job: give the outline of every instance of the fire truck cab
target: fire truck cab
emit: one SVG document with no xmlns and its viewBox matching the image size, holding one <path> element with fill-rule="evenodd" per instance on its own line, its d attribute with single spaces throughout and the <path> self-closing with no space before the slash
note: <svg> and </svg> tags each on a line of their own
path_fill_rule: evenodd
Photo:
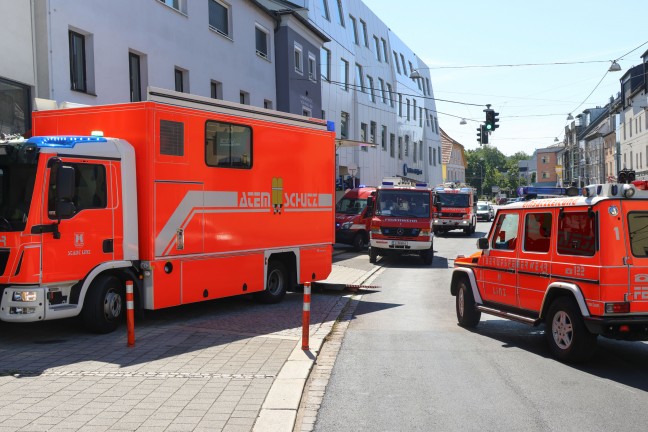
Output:
<svg viewBox="0 0 648 432">
<path fill-rule="evenodd" d="M 434 215 L 433 229 L 435 234 L 455 230 L 462 229 L 464 233 L 469 235 L 475 232 L 477 224 L 477 207 L 476 193 L 475 189 L 465 184 L 457 184 L 453 182 L 448 182 L 434 188 L 434 193 L 436 197 L 437 209 Z"/>
<path fill-rule="evenodd" d="M 488 236 L 477 240 L 480 251 L 468 256 L 456 257 L 451 284 L 451 294 L 456 297 L 456 314 L 460 325 L 469 328 L 477 326 L 482 312 L 534 326 L 544 323 L 546 339 L 553 355 L 561 361 L 573 362 L 587 360 L 595 350 L 597 336 L 623 340 L 648 340 L 648 181 L 634 181 L 626 184 L 598 184 L 581 188 L 522 188 L 517 194 L 536 195 L 561 194 L 557 197 L 523 201 L 500 208 Z"/>
<path fill-rule="evenodd" d="M 433 260 L 432 212 L 434 207 L 434 196 L 432 190 L 425 183 L 413 184 L 398 178 L 389 178 L 384 180 L 374 193 L 369 197 L 367 206 L 372 217 L 371 221 L 370 244 L 369 255 L 371 263 L 375 263 L 378 256 L 383 256 L 397 254 L 415 254 L 421 257 L 425 265 L 430 265 Z"/>
<path fill-rule="evenodd" d="M 362 250 L 369 240 L 369 233 L 371 220 L 371 216 L 367 204 L 367 200 L 371 194 L 375 192 L 376 187 L 358 187 L 360 188 L 349 189 L 336 205 L 335 228 L 335 242 L 352 245 L 354 250 L 358 251 Z"/>
</svg>

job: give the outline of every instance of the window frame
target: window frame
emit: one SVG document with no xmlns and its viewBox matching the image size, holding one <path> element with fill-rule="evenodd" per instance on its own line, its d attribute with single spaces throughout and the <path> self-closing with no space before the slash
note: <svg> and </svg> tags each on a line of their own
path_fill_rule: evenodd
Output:
<svg viewBox="0 0 648 432">
<path fill-rule="evenodd" d="M 254 164 L 254 132 L 252 127 L 248 125 L 239 123 L 226 122 L 218 120 L 206 120 L 204 127 L 204 135 L 205 149 L 204 160 L 207 167 L 214 168 L 237 169 L 244 169 L 249 170 L 253 168 Z M 248 137 L 249 141 L 249 144 L 247 148 L 248 153 L 248 163 L 245 162 L 245 152 L 242 156 L 242 166 L 236 166 L 232 160 L 231 162 L 232 156 L 231 150 L 229 156 L 230 160 L 229 165 L 221 165 L 219 161 L 216 165 L 209 162 L 208 156 L 208 152 L 210 148 L 210 142 L 212 142 L 212 146 L 218 149 L 217 145 L 213 144 L 214 139 L 207 139 L 208 127 L 212 122 L 221 125 L 227 125 L 231 127 L 238 127 L 246 129 L 249 131 Z M 213 156 L 218 158 L 218 153 L 214 153 Z M 230 129 L 230 135 L 232 133 Z"/>
<path fill-rule="evenodd" d="M 294 46 L 293 57 L 294 65 L 294 69 L 296 73 L 303 76 L 304 74 L 304 68 L 303 61 L 304 63 L 303 53 L 303 49 L 301 45 L 295 42 Z"/>
<path fill-rule="evenodd" d="M 219 0 L 209 0 L 208 15 L 208 20 L 209 28 L 218 34 L 225 37 L 229 39 L 233 39 L 232 34 L 232 15 L 232 9 L 231 5 Z M 212 11 L 216 11 L 220 12 L 222 9 L 212 9 L 212 5 L 216 6 L 216 7 L 220 6 L 225 13 L 225 21 L 226 29 L 224 30 L 213 24 L 222 24 L 220 23 L 216 23 L 212 24 Z"/>
<path fill-rule="evenodd" d="M 70 80 L 71 90 L 86 93 L 88 92 L 87 73 L 86 39 L 86 36 L 74 30 L 68 30 L 69 61 L 70 73 Z"/>
<path fill-rule="evenodd" d="M 261 57 L 265 60 L 270 61 L 270 35 L 269 31 L 259 24 L 255 22 L 255 48 L 257 56 Z M 259 33 L 263 34 L 265 37 L 265 52 L 260 52 L 259 47 L 259 41 L 258 37 Z"/>
</svg>

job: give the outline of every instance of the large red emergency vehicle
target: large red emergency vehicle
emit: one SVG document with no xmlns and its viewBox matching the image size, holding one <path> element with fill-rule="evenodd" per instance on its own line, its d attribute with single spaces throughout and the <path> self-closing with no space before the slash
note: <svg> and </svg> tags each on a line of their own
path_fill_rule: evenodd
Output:
<svg viewBox="0 0 648 432">
<path fill-rule="evenodd" d="M 433 257 L 432 209 L 434 205 L 434 199 L 432 191 L 426 184 L 412 184 L 399 178 L 385 179 L 368 201 L 368 206 L 372 216 L 371 223 L 369 257 L 371 263 L 375 263 L 378 256 L 383 256 L 397 254 L 415 254 L 420 256 L 426 265 L 431 265 Z"/>
<path fill-rule="evenodd" d="M 482 312 L 530 325 L 545 323 L 545 335 L 552 353 L 562 361 L 583 361 L 593 355 L 597 336 L 626 340 L 648 340 L 648 181 L 635 181 L 627 184 L 602 184 L 585 187 L 579 193 L 579 189 L 525 188 L 522 192 L 536 195 L 562 193 L 568 196 L 518 202 L 500 208 L 488 236 L 477 241 L 480 251 L 467 257 L 456 257 L 450 292 L 456 296 L 456 311 L 459 324 L 465 327 L 477 327 Z"/>
<path fill-rule="evenodd" d="M 331 269 L 334 234 L 333 182 L 320 173 L 334 173 L 334 133 L 325 121 L 164 90 L 150 89 L 147 102 L 35 112 L 33 118 L 34 139 L 0 146 L 0 319 L 4 321 L 40 321 L 81 315 L 89 328 L 99 332 L 113 331 L 124 311 L 124 287 L 127 280 L 135 281 L 137 305 L 151 310 L 252 292 L 263 302 L 279 302 L 287 289 L 305 281 L 326 279 Z M 90 136 L 92 131 L 102 131 L 104 136 Z"/>
<path fill-rule="evenodd" d="M 451 182 L 433 188 L 436 196 L 437 210 L 434 215 L 433 230 L 435 234 L 452 230 L 462 229 L 465 234 L 470 234 L 475 232 L 477 224 L 477 217 L 476 208 L 477 202 L 475 198 L 475 189 L 464 184 L 458 184 Z"/>
<path fill-rule="evenodd" d="M 335 241 L 338 243 L 349 244 L 353 246 L 354 250 L 359 251 L 369 242 L 369 235 L 371 219 L 371 215 L 367 206 L 367 199 L 377 189 L 374 187 L 361 187 L 348 190 L 336 205 Z"/>
</svg>

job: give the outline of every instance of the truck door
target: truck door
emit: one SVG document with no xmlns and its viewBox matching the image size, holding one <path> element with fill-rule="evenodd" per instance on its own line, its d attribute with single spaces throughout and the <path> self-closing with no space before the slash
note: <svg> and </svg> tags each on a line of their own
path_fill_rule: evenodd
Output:
<svg viewBox="0 0 648 432">
<path fill-rule="evenodd" d="M 519 237 L 519 213 L 499 213 L 490 240 L 490 249 L 487 256 L 483 257 L 483 277 L 481 294 L 483 301 L 513 306 L 517 306 L 517 293 L 516 289 L 517 277 L 517 260 Z"/>
<path fill-rule="evenodd" d="M 645 200 L 623 200 L 621 205 L 623 210 L 621 214 L 626 221 L 627 233 L 620 233 L 622 239 L 625 238 L 628 255 L 625 260 L 625 264 L 628 266 L 629 274 L 629 290 L 627 297 L 631 304 L 630 309 L 630 313 L 648 312 L 648 213 Z M 621 301 L 611 299 L 609 301 Z"/>
<path fill-rule="evenodd" d="M 42 283 L 80 280 L 99 264 L 114 259 L 115 242 L 114 233 L 114 214 L 117 201 L 113 196 L 116 188 L 113 181 L 117 167 L 114 162 L 108 161 L 60 157 L 60 163 L 50 163 L 50 168 L 46 170 L 44 201 L 42 206 L 41 225 L 43 231 L 42 238 Z M 56 185 L 56 172 L 61 167 L 71 167 L 74 171 L 74 186 L 71 215 L 61 219 L 59 224 L 55 215 Z M 121 239 L 118 244 L 121 248 Z"/>
</svg>

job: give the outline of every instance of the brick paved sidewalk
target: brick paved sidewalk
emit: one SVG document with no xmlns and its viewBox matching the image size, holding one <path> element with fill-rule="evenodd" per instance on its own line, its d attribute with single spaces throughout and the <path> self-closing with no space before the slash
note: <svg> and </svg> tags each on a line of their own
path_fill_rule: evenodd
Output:
<svg viewBox="0 0 648 432">
<path fill-rule="evenodd" d="M 262 410 L 263 404 L 269 402 L 282 377 L 302 376 L 305 372 L 290 369 L 293 360 L 304 362 L 304 358 L 294 358 L 295 354 L 307 355 L 301 352 L 301 319 L 302 295 L 290 292 L 278 305 L 262 305 L 240 298 L 157 312 L 151 318 L 136 324 L 136 347 L 127 348 L 124 327 L 109 335 L 90 335 L 78 330 L 75 322 L 35 323 L 31 325 L 0 324 L 0 427 L 0 431 L 92 430 L 183 431 L 206 430 L 251 431 L 258 417 L 261 422 L 273 411 L 272 405 Z M 350 298 L 341 292 L 314 292 L 311 308 L 311 347 L 321 343 Z M 363 277 L 354 270 L 334 265 L 333 277 L 347 277 L 348 283 L 357 283 Z M 317 353 L 316 349 L 307 359 L 306 377 Z"/>
</svg>

